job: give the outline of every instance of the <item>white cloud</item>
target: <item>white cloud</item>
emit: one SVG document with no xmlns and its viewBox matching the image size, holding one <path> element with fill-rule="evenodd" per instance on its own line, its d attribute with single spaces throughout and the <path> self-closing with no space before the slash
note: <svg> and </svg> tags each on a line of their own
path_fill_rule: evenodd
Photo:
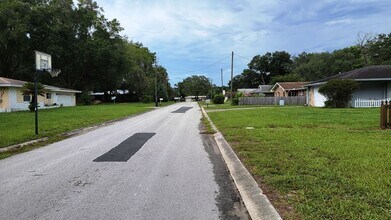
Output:
<svg viewBox="0 0 391 220">
<path fill-rule="evenodd" d="M 358 32 L 388 33 L 391 28 L 391 3 L 387 0 L 340 0 L 308 1 L 294 0 L 287 1 L 279 0 L 190 0 L 186 1 L 174 0 L 97 0 L 98 4 L 104 8 L 106 17 L 110 19 L 117 18 L 125 29 L 123 33 L 133 40 L 141 42 L 159 55 L 159 63 L 166 67 L 171 77 L 175 83 L 186 76 L 196 73 L 215 74 L 214 81 L 219 81 L 219 74 L 220 68 L 229 69 L 230 59 L 225 60 L 200 71 L 189 71 L 210 65 L 227 56 L 233 51 L 249 59 L 258 54 L 263 54 L 268 51 L 283 50 L 296 54 L 305 50 L 309 52 L 315 51 L 333 50 L 354 44 Z M 235 56 L 235 74 L 239 74 L 246 66 L 249 61 Z"/>
</svg>

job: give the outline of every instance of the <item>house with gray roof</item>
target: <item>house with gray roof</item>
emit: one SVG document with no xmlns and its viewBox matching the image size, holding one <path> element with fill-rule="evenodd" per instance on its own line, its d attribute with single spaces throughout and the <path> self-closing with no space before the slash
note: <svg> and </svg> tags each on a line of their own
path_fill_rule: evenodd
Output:
<svg viewBox="0 0 391 220">
<path fill-rule="evenodd" d="M 359 89 L 353 92 L 351 103 L 351 107 L 375 107 L 379 106 L 382 100 L 391 100 L 391 65 L 376 65 L 374 66 L 369 66 L 345 72 L 320 80 L 309 83 L 303 86 L 307 89 L 307 103 L 309 106 L 320 107 L 324 107 L 324 101 L 326 101 L 326 97 L 319 93 L 319 88 L 330 80 L 335 79 L 351 79 L 357 81 L 359 84 Z M 363 103 L 362 105 L 359 103 Z"/>
</svg>

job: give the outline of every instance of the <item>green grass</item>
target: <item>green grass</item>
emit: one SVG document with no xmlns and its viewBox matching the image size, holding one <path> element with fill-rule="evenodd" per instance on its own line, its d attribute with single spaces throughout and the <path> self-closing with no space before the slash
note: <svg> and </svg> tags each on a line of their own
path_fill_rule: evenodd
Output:
<svg viewBox="0 0 391 220">
<path fill-rule="evenodd" d="M 261 108 L 250 110 L 215 112 L 208 113 L 212 120 L 230 143 L 248 167 L 258 181 L 278 192 L 279 196 L 274 203 L 281 208 L 288 206 L 294 207 L 294 211 L 288 211 L 283 214 L 286 219 L 294 218 L 313 219 L 391 219 L 391 130 L 379 130 L 379 109 L 335 109 L 292 107 L 278 108 Z M 254 130 L 246 130 L 246 127 L 254 127 Z"/>
<path fill-rule="evenodd" d="M 117 119 L 151 110 L 154 104 L 134 103 L 122 103 L 120 104 L 106 104 L 86 106 L 81 106 L 51 109 L 43 110 L 39 110 L 39 136 L 35 135 L 35 118 L 33 113 L 26 111 L 20 112 L 4 113 L 0 114 L 0 148 L 3 147 L 43 137 L 55 138 L 59 138 L 55 136 L 62 133 L 89 126 L 98 124 L 110 120 Z M 171 103 L 163 103 L 163 105 L 167 105 Z"/>
</svg>

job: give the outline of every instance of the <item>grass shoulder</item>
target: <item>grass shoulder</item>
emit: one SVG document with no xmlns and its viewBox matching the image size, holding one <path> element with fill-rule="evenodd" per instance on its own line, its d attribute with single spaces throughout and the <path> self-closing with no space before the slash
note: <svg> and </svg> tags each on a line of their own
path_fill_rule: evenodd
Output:
<svg viewBox="0 0 391 220">
<path fill-rule="evenodd" d="M 78 129 L 103 123 L 112 120 L 124 118 L 149 111 L 153 109 L 155 103 L 118 103 L 116 104 L 105 104 L 57 108 L 53 109 L 39 110 L 39 135 L 34 135 L 34 113 L 26 111 L 20 112 L 4 113 L 0 114 L 0 131 L 0 148 L 28 141 L 45 137 L 49 138 L 48 140 L 41 143 L 37 143 L 22 150 L 16 150 L 15 153 L 27 150 L 32 147 L 57 141 L 66 138 L 63 134 Z M 0 154 L 0 158 L 5 157 L 14 152 L 9 152 Z M 173 103 L 162 103 L 162 107 L 168 105 Z"/>
<path fill-rule="evenodd" d="M 390 205 L 391 192 L 389 186 L 391 179 L 391 165 L 389 161 L 391 155 L 389 138 L 391 130 L 379 130 L 379 109 L 334 109 L 299 107 L 271 107 L 237 111 L 212 112 L 208 113 L 213 122 L 219 129 L 260 184 L 276 195 L 271 195 L 271 200 L 279 211 L 284 210 L 283 218 L 294 218 L 317 219 L 391 219 Z M 245 129 L 249 127 L 254 129 Z"/>
</svg>

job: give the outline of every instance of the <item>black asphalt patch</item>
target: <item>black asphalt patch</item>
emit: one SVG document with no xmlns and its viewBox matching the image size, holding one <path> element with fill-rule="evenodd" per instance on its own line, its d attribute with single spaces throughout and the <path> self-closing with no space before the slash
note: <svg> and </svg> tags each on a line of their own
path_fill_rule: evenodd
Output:
<svg viewBox="0 0 391 220">
<path fill-rule="evenodd" d="M 191 107 L 182 107 L 172 112 L 173 113 L 184 113 L 189 110 L 193 108 Z"/>
<path fill-rule="evenodd" d="M 109 151 L 101 156 L 92 161 L 97 162 L 127 162 L 145 143 L 157 133 L 137 133 L 135 134 L 124 141 L 117 146 L 113 148 Z"/>
</svg>

